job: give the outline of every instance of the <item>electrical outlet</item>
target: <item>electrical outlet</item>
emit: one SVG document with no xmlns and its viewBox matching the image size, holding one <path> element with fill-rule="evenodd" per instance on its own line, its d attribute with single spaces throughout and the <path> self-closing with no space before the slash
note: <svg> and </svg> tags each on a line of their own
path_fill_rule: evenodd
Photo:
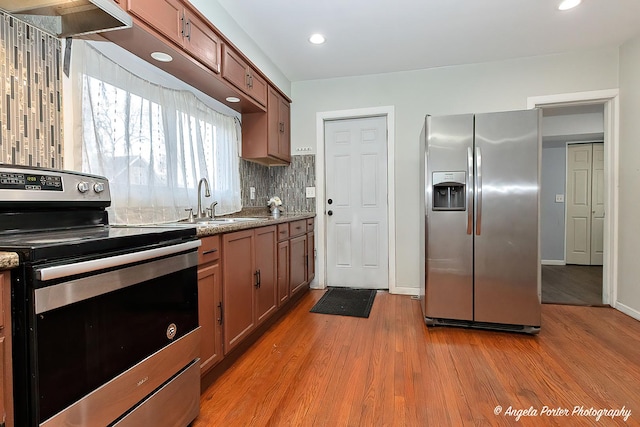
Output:
<svg viewBox="0 0 640 427">
<path fill-rule="evenodd" d="M 556 194 L 555 197 L 555 202 L 558 203 L 564 203 L 564 194 Z"/>
<path fill-rule="evenodd" d="M 315 187 L 306 187 L 306 198 L 315 198 L 316 196 L 315 191 Z"/>
<path fill-rule="evenodd" d="M 250 187 L 250 200 L 255 200 L 255 187 Z"/>
</svg>

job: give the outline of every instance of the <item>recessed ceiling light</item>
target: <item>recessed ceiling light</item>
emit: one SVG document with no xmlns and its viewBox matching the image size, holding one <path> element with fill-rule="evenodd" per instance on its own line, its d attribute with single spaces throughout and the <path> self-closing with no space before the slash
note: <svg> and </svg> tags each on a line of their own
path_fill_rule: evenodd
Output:
<svg viewBox="0 0 640 427">
<path fill-rule="evenodd" d="M 309 38 L 309 42 L 311 42 L 313 44 L 322 44 L 325 42 L 325 38 L 322 34 L 316 33 L 317 34 L 312 34 Z"/>
<path fill-rule="evenodd" d="M 162 52 L 152 52 L 151 55 L 152 58 L 160 62 L 170 62 L 174 59 L 169 54 Z"/>
<path fill-rule="evenodd" d="M 226 98 L 226 101 L 233 103 L 237 103 L 240 102 L 240 99 L 237 97 L 230 96 Z"/>
<path fill-rule="evenodd" d="M 568 10 L 573 8 L 577 6 L 581 3 L 581 0 L 563 0 L 558 7 L 559 10 Z"/>
</svg>

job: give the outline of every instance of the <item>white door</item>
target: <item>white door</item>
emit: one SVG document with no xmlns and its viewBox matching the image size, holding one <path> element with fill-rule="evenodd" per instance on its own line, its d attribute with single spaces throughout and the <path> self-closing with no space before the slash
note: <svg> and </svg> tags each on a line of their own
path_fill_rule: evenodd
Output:
<svg viewBox="0 0 640 427">
<path fill-rule="evenodd" d="M 387 139 L 386 116 L 325 121 L 326 191 L 325 210 L 327 229 L 326 255 L 327 263 L 327 285 L 358 288 L 381 289 L 388 289 L 388 258 Z"/>
<path fill-rule="evenodd" d="M 593 144 L 592 161 L 592 201 L 591 212 L 592 216 L 591 237 L 591 265 L 603 265 L 603 255 L 604 245 L 603 241 L 604 221 L 605 212 L 604 207 L 605 194 L 604 193 L 604 144 Z"/>
<path fill-rule="evenodd" d="M 592 144 L 569 144 L 567 151 L 567 189 L 566 206 L 567 212 L 566 263 L 584 265 L 602 265 L 603 255 L 604 194 L 604 155 L 603 144 Z"/>
</svg>

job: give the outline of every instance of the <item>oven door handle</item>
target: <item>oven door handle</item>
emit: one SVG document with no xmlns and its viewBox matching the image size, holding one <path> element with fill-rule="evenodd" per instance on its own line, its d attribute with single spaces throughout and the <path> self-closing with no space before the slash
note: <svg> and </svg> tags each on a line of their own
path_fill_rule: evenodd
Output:
<svg viewBox="0 0 640 427">
<path fill-rule="evenodd" d="M 201 244 L 200 239 L 188 242 L 157 248 L 99 259 L 43 268 L 36 270 L 36 278 L 41 281 L 45 281 L 83 274 L 105 269 L 117 267 L 137 262 L 141 262 L 198 248 Z"/>
</svg>

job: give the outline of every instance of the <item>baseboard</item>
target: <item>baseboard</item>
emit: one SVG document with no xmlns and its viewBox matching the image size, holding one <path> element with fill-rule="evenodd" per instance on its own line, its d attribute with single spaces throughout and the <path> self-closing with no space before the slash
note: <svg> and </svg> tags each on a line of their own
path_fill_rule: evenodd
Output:
<svg viewBox="0 0 640 427">
<path fill-rule="evenodd" d="M 640 321 L 640 311 L 637 310 L 623 304 L 619 302 L 616 302 L 613 307 L 625 314 L 635 319 Z"/>
<path fill-rule="evenodd" d="M 390 293 L 400 295 L 409 295 L 413 296 L 419 294 L 419 289 L 414 287 L 395 287 L 392 293 L 390 288 Z"/>
<path fill-rule="evenodd" d="M 555 265 L 562 266 L 566 265 L 566 264 L 565 260 L 541 260 L 541 264 L 544 265 Z"/>
</svg>

